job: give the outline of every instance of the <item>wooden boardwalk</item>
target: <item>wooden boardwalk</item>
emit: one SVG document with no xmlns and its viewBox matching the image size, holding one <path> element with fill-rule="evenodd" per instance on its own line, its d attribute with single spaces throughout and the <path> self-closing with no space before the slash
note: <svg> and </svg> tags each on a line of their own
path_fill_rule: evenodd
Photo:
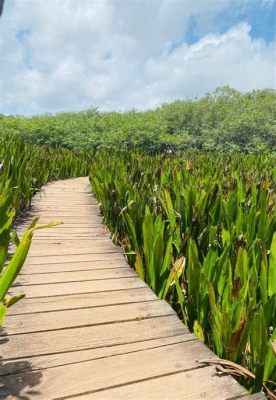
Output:
<svg viewBox="0 0 276 400">
<path fill-rule="evenodd" d="M 164 301 L 158 300 L 154 294 L 127 264 L 121 249 L 115 246 L 104 228 L 97 203 L 91 194 L 87 177 L 49 183 L 41 193 L 35 196 L 32 209 L 22 220 L 18 230 L 22 233 L 34 216 L 41 215 L 40 222 L 63 221 L 65 225 L 36 232 L 26 264 L 16 282 L 15 292 L 24 292 L 27 296 L 13 308 L 7 317 L 0 338 L 0 399 L 46 399 L 137 400 L 204 400 L 264 399 L 259 396 L 246 396 L 244 389 L 231 376 L 219 376 L 213 366 L 200 366 L 196 360 L 216 357 L 213 353 L 185 328 L 169 305 Z"/>
</svg>

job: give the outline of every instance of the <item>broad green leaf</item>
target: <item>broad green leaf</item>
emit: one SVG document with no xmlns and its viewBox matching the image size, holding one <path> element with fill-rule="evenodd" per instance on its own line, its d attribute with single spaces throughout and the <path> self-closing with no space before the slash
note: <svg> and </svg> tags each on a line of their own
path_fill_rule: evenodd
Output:
<svg viewBox="0 0 276 400">
<path fill-rule="evenodd" d="M 270 250 L 269 260 L 269 264 L 268 283 L 268 295 L 271 296 L 276 293 L 276 231 L 273 236 L 273 237 Z"/>
</svg>

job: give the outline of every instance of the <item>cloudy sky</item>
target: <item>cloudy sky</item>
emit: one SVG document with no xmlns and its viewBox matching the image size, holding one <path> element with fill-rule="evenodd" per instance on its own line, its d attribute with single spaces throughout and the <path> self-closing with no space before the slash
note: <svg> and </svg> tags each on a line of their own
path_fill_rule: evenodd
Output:
<svg viewBox="0 0 276 400">
<path fill-rule="evenodd" d="M 199 96 L 221 85 L 227 85 L 243 91 L 260 88 L 275 88 L 275 23 L 276 1 L 272 0 L 5 0 L 4 12 L 0 20 L 0 113 L 11 114 L 33 114 L 84 109 L 97 106 L 100 110 L 152 109 L 162 103 L 189 96 Z"/>
</svg>

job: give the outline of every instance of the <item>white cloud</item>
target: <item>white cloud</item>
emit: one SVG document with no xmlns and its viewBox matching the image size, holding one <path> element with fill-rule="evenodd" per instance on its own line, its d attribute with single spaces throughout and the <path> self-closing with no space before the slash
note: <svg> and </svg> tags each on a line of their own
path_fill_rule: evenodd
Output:
<svg viewBox="0 0 276 400">
<path fill-rule="evenodd" d="M 193 95 L 200 95 L 220 85 L 228 84 L 240 90 L 247 90 L 274 86 L 275 72 L 274 67 L 275 61 L 273 44 L 267 44 L 262 40 L 251 39 L 249 25 L 244 22 L 221 35 L 215 34 L 206 35 L 193 45 L 188 45 L 185 41 L 185 36 L 191 15 L 202 23 L 210 26 L 210 21 L 229 4 L 229 0 L 206 1 L 170 0 L 142 0 L 136 1 L 116 0 L 50 0 L 46 2 L 41 0 L 13 0 L 6 6 L 0 28 L 1 77 L 0 112 L 9 113 L 15 112 L 28 114 L 66 110 L 75 110 L 96 106 L 103 110 L 153 107 L 161 103 Z"/>
</svg>

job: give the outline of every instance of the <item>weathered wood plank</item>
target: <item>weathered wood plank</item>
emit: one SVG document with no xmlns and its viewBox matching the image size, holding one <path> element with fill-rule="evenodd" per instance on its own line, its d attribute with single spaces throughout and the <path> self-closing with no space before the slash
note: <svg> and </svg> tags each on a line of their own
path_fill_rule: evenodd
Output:
<svg viewBox="0 0 276 400">
<path fill-rule="evenodd" d="M 197 340 L 191 333 L 186 333 L 186 334 L 149 340 L 145 341 L 140 341 L 132 343 L 119 345 L 102 347 L 71 352 L 46 355 L 20 359 L 18 362 L 8 361 L 0 363 L 0 376 L 15 373 L 23 373 L 31 370 L 34 371 L 47 368 L 51 368 L 57 366 L 61 366 L 65 367 L 69 364 L 115 356 L 116 355 L 125 354 L 161 347 L 172 344 L 181 343 L 188 341 Z"/>
<path fill-rule="evenodd" d="M 12 307 L 9 312 L 9 315 L 36 313 L 42 313 L 52 311 L 83 308 L 87 307 L 94 308 L 92 307 L 108 306 L 116 304 L 125 304 L 153 300 L 157 299 L 156 295 L 146 287 L 142 288 L 112 292 L 112 297 L 109 292 L 90 293 L 80 294 L 74 294 L 55 297 L 48 297 L 38 298 L 34 300 L 31 298 L 26 297 L 19 302 L 16 307 Z"/>
<path fill-rule="evenodd" d="M 40 226 L 41 225 L 56 222 L 63 223 L 54 227 L 49 227 L 37 232 L 35 233 L 45 233 L 49 234 L 49 233 L 53 234 L 54 233 L 59 235 L 61 233 L 70 233 L 70 231 L 73 233 L 94 233 L 94 232 L 99 230 L 100 229 L 105 229 L 104 227 L 100 225 L 100 222 L 92 226 L 83 226 L 77 227 L 78 226 L 73 227 L 71 222 L 70 225 L 72 225 L 67 227 L 67 223 L 69 225 L 69 221 L 62 218 L 53 217 L 55 218 L 47 218 L 47 221 L 42 219 L 42 217 L 39 221 Z M 16 233 L 21 234 L 25 232 L 29 225 L 29 223 L 26 224 L 26 225 L 16 229 Z M 77 219 L 74 221 L 78 221 Z M 86 220 L 86 218 L 83 219 Z"/>
<path fill-rule="evenodd" d="M 120 278 L 133 277 L 137 276 L 134 270 L 133 270 L 128 267 L 120 267 L 122 268 L 117 268 L 90 270 L 81 271 L 61 272 L 50 272 L 48 269 L 48 273 L 42 274 L 38 274 L 20 275 L 17 280 L 17 285 L 45 285 L 50 283 L 71 282 L 83 282 L 87 280 L 102 280 L 116 278 L 116 279 Z"/>
<path fill-rule="evenodd" d="M 89 400 L 141 400 L 145 399 L 156 400 L 208 400 L 224 400 L 233 399 L 239 396 L 238 399 L 245 392 L 234 379 L 228 376 L 219 377 L 216 373 L 214 366 L 204 368 L 153 378 L 151 379 L 120 386 L 106 390 L 88 392 L 78 396 L 70 397 L 74 399 L 80 399 L 89 398 Z"/>
<path fill-rule="evenodd" d="M 133 303 L 125 305 L 116 305 L 93 308 L 81 308 L 74 310 L 63 310 L 40 314 L 28 314 L 27 318 L 23 314 L 20 318 L 18 315 L 8 318 L 5 325 L 5 332 L 0 333 L 0 336 L 26 333 L 39 332 L 71 328 L 73 327 L 90 326 L 135 320 L 136 319 L 140 320 L 153 317 L 173 315 L 175 314 L 171 307 L 164 301 L 153 300 L 153 301 L 138 303 Z"/>
<path fill-rule="evenodd" d="M 121 248 L 111 243 L 95 243 L 92 245 L 87 245 L 83 247 L 74 248 L 66 246 L 52 246 L 48 250 L 44 248 L 38 247 L 40 248 L 33 248 L 28 255 L 28 259 L 32 258 L 41 257 L 46 257 L 46 258 L 59 256 L 66 255 L 84 255 L 88 254 L 107 253 L 123 253 Z"/>
<path fill-rule="evenodd" d="M 128 289 L 133 289 L 141 287 L 146 287 L 146 284 L 141 280 L 136 277 L 132 277 L 130 278 L 119 279 L 99 280 L 93 280 L 84 282 L 80 281 L 64 283 L 56 283 L 50 284 L 43 286 L 43 289 L 40 285 L 36 285 L 22 286 L 18 285 L 13 287 L 12 292 L 16 293 L 19 292 L 24 292 L 28 298 L 35 298 L 51 296 L 61 296 L 76 293 L 88 293 L 106 291 L 110 291 Z"/>
<path fill-rule="evenodd" d="M 65 223 L 52 227 L 44 228 L 43 232 L 51 233 L 55 233 L 59 234 L 63 232 L 82 233 L 92 233 L 96 230 L 99 229 L 99 223 L 93 225 L 85 224 L 87 225 L 78 226 L 70 224 L 66 222 L 63 222 Z M 16 230 L 18 231 L 16 232 L 24 232 L 28 224 L 26 226 Z"/>
<path fill-rule="evenodd" d="M 108 261 L 116 259 L 120 258 L 119 257 L 119 256 L 123 257 L 121 252 L 102 252 L 80 255 L 68 255 L 70 256 L 65 255 L 48 257 L 47 258 L 46 260 L 44 257 L 37 257 L 35 258 L 31 257 L 27 258 L 26 262 L 26 266 L 29 265 L 51 264 L 64 263 L 77 263 L 87 261 L 93 261 L 97 260 Z"/>
<path fill-rule="evenodd" d="M 69 240 L 75 239 L 76 241 L 80 241 L 91 238 L 107 237 L 107 235 L 106 231 L 99 231 L 99 233 L 87 235 L 74 234 L 70 235 L 71 234 L 64 235 L 66 234 L 60 235 L 49 235 L 45 234 L 37 236 L 38 235 L 34 235 L 34 238 L 38 240 L 42 239 L 61 240 L 66 240 L 71 239 Z M 21 237 L 21 235 L 17 235 L 20 237 Z"/>
<path fill-rule="evenodd" d="M 183 325 L 175 315 L 170 316 L 158 317 L 155 318 L 103 325 L 44 332 L 34 333 L 31 334 L 11 335 L 6 342 L 4 337 L 0 339 L 2 361 L 6 360 L 30 357 L 41 355 L 63 353 L 95 348 L 132 343 L 166 337 L 181 335 L 189 332 Z"/>
<path fill-rule="evenodd" d="M 68 223 L 67 222 L 57 226 L 53 228 L 55 232 L 57 229 L 59 230 L 63 228 L 69 229 L 72 228 L 80 228 L 78 229 L 85 228 L 83 229 L 90 228 L 94 228 L 99 226 L 99 222 L 84 222 Z M 23 231 L 27 228 L 29 227 L 29 220 L 27 223 L 21 224 L 20 223 L 19 230 L 21 229 Z M 49 229 L 51 228 L 46 228 Z M 92 220 L 94 221 L 94 219 Z"/>
<path fill-rule="evenodd" d="M 89 238 L 98 237 L 107 233 L 105 229 L 104 228 L 100 228 L 98 229 L 94 229 L 93 232 L 88 233 L 76 232 L 71 232 L 73 233 L 68 232 L 64 232 L 58 233 L 54 231 L 52 232 L 46 231 L 40 230 L 42 231 L 36 231 L 34 234 L 34 238 L 62 238 L 73 239 L 77 242 L 79 238 Z M 24 235 L 24 232 L 20 233 Z"/>
<path fill-rule="evenodd" d="M 22 276 L 41 273 L 42 274 L 52 273 L 59 272 L 69 272 L 91 270 L 99 270 L 128 267 L 126 261 L 118 257 L 114 257 L 112 260 L 108 260 L 96 259 L 85 261 L 75 262 L 64 262 L 48 264 L 46 259 L 44 264 L 26 264 L 29 268 L 24 268 L 18 279 Z"/>
<path fill-rule="evenodd" d="M 136 353 L 125 354 L 112 357 L 112 361 L 108 358 L 106 358 L 69 365 L 65 368 L 62 366 L 43 370 L 43 378 L 36 386 L 36 394 L 34 398 L 39 399 L 48 399 L 53 398 L 53 392 L 56 399 L 88 392 L 98 391 L 106 388 L 107 386 L 122 385 L 139 380 L 144 380 L 172 373 L 184 371 L 188 369 L 192 369 L 197 367 L 194 355 L 199 353 L 206 357 L 215 357 L 209 349 L 198 341 L 191 341 L 143 351 Z M 22 385 L 25 381 L 29 381 L 32 371 L 27 373 L 19 374 L 12 376 L 2 377 L 4 387 L 11 384 L 11 380 L 15 386 L 18 383 Z M 241 394 L 245 392 L 238 384 L 236 394 Z M 26 393 L 23 388 L 21 395 Z M 67 382 L 63 386 L 61 382 Z"/>
<path fill-rule="evenodd" d="M 56 245 L 68 243 L 68 247 L 70 245 L 72 246 L 75 242 L 74 238 L 58 237 L 59 236 L 55 237 L 36 238 L 35 242 L 38 246 L 43 245 L 47 246 L 47 245 L 51 244 Z M 101 242 L 101 241 L 105 242 L 110 240 L 110 235 L 106 233 L 96 236 L 92 237 L 93 242 L 97 241 Z M 80 243 L 80 247 L 85 247 L 86 245 L 86 241 L 88 244 L 91 240 L 91 237 L 86 237 L 81 239 Z"/>
<path fill-rule="evenodd" d="M 43 216 L 35 214 L 29 213 L 29 215 L 24 216 L 24 221 L 30 221 L 31 223 L 32 218 L 35 216 L 39 217 L 39 224 L 43 224 L 48 223 L 55 221 L 62 222 L 80 222 L 82 223 L 87 221 L 87 217 L 85 216 L 78 216 L 76 212 L 74 215 L 68 213 L 68 216 L 60 216 L 57 212 L 55 216 L 50 215 L 50 216 L 43 215 Z M 100 213 L 96 214 L 97 213 L 93 214 L 93 218 L 94 222 L 97 218 L 100 224 L 101 218 L 101 217 Z"/>
<path fill-rule="evenodd" d="M 47 246 L 49 249 L 49 255 L 58 255 L 55 253 L 61 253 L 66 252 L 67 255 L 76 254 L 83 254 L 88 253 L 92 250 L 99 250 L 103 251 L 114 250 L 121 252 L 123 251 L 120 247 L 116 246 L 109 240 L 105 237 L 106 238 L 90 241 L 86 240 L 84 241 L 80 241 L 79 245 L 75 250 L 72 245 L 72 241 L 68 243 L 66 240 L 62 242 L 53 240 L 50 242 L 51 246 L 48 246 L 43 243 L 36 243 L 32 248 L 28 256 L 47 256 Z"/>
<path fill-rule="evenodd" d="M 45 218 L 58 218 L 60 219 L 64 217 L 72 218 L 72 212 L 68 211 L 58 211 L 60 212 L 53 211 L 49 211 L 46 210 L 42 211 L 37 212 L 39 213 L 34 213 Z M 90 210 L 79 212 L 81 211 L 76 212 L 78 218 L 82 219 L 83 218 L 89 219 L 90 218 L 98 214 L 98 212 L 95 208 L 95 211 L 88 211 Z M 32 212 L 28 212 L 24 215 L 26 215 L 26 217 L 32 216 L 33 214 Z"/>
<path fill-rule="evenodd" d="M 71 250 L 75 245 L 75 240 L 57 239 L 41 239 L 39 240 L 35 240 L 32 244 L 30 252 L 29 250 L 29 255 L 46 254 L 47 248 L 52 252 Z M 106 237 L 88 238 L 84 240 L 81 240 L 78 246 L 78 250 L 81 249 L 86 249 L 99 248 L 108 249 L 113 248 L 117 249 L 117 247 L 111 242 L 109 237 L 105 236 Z M 9 247 L 9 253 L 12 254 L 16 248 L 14 244 Z"/>
</svg>

